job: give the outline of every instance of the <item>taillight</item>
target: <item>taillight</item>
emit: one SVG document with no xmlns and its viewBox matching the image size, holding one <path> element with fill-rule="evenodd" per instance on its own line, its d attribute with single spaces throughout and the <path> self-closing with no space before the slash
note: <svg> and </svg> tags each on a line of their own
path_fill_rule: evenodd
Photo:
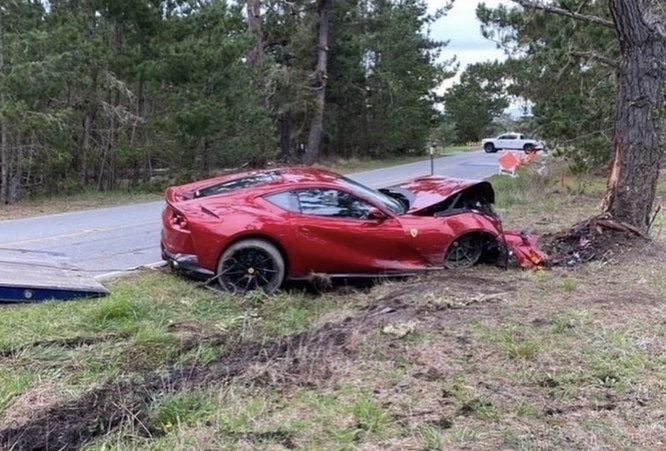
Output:
<svg viewBox="0 0 666 451">
<path fill-rule="evenodd" d="M 173 225 L 178 227 L 182 229 L 187 229 L 188 227 L 188 222 L 185 216 L 180 213 L 176 211 L 172 212 L 171 222 Z"/>
</svg>

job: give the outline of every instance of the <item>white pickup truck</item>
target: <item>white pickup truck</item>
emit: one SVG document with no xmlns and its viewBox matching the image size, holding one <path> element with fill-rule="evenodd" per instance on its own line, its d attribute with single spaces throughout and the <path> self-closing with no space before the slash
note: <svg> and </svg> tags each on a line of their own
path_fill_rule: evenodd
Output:
<svg viewBox="0 0 666 451">
<path fill-rule="evenodd" d="M 546 144 L 541 141 L 526 138 L 524 134 L 510 132 L 501 135 L 495 138 L 487 138 L 482 140 L 482 147 L 486 153 L 494 153 L 500 150 L 521 150 L 527 153 L 544 149 Z"/>
</svg>

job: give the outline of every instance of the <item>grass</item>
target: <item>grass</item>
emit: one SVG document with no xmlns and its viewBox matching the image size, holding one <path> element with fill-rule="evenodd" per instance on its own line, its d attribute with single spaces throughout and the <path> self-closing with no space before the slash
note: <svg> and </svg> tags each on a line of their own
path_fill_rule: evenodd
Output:
<svg viewBox="0 0 666 451">
<path fill-rule="evenodd" d="M 231 297 L 161 271 L 147 271 L 108 283 L 112 295 L 99 300 L 5 306 L 0 317 L 0 448 L 6 449 L 163 450 L 221 449 L 383 450 L 534 449 L 663 449 L 666 436 L 662 407 L 666 402 L 666 348 L 664 254 L 655 251 L 624 254 L 576 268 L 534 272 L 508 271 L 486 266 L 379 284 L 369 289 L 349 287 L 316 295 L 295 289 L 270 296 Z M 562 179 L 553 166 L 548 177 L 529 173 L 497 179 L 498 205 L 506 223 L 540 233 L 562 229 L 595 211 L 603 180 Z M 663 244 L 664 219 L 658 216 L 653 231 L 657 242 Z"/>
</svg>

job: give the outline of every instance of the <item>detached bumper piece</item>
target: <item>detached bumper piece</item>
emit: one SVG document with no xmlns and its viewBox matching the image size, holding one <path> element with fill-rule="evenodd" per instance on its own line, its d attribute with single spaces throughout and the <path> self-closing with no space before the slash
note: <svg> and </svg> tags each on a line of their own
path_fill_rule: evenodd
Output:
<svg viewBox="0 0 666 451">
<path fill-rule="evenodd" d="M 173 254 L 162 248 L 162 258 L 173 271 L 180 273 L 186 276 L 202 280 L 207 280 L 211 278 L 215 275 L 212 271 L 202 268 L 199 264 L 196 256 L 189 254 Z"/>
<path fill-rule="evenodd" d="M 499 240 L 503 239 L 508 249 L 510 258 L 514 259 L 519 266 L 525 269 L 542 269 L 548 265 L 549 256 L 538 248 L 538 236 L 528 234 L 524 232 L 505 232 Z"/>
</svg>

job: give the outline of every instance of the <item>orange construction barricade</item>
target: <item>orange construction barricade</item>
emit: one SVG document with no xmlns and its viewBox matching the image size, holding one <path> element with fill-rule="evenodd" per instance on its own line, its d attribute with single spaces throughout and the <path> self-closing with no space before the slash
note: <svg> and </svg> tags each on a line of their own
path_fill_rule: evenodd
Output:
<svg viewBox="0 0 666 451">
<path fill-rule="evenodd" d="M 509 174 L 514 177 L 516 177 L 516 169 L 520 166 L 521 162 L 519 158 L 512 152 L 508 152 L 498 159 L 499 165 L 499 174 Z"/>
</svg>

